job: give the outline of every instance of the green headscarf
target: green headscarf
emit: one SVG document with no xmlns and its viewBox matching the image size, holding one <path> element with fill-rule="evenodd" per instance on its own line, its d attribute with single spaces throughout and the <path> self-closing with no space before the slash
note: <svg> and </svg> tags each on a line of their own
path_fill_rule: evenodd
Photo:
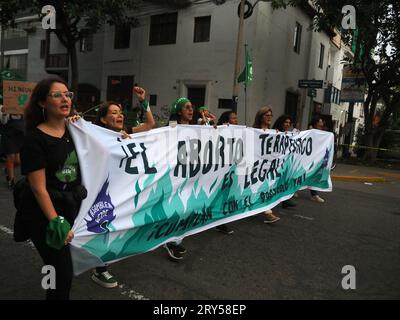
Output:
<svg viewBox="0 0 400 320">
<path fill-rule="evenodd" d="M 181 110 L 186 103 L 190 102 L 190 100 L 189 99 L 185 97 L 180 97 L 182 98 L 178 98 L 172 105 L 170 111 L 171 115 L 176 114 Z"/>
<path fill-rule="evenodd" d="M 205 106 L 201 106 L 196 109 L 200 112 L 202 112 L 207 110 L 209 109 Z"/>
</svg>

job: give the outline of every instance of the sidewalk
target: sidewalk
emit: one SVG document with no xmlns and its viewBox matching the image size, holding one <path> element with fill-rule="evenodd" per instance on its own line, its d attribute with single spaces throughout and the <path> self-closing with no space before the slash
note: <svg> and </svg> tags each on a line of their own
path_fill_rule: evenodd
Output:
<svg viewBox="0 0 400 320">
<path fill-rule="evenodd" d="M 351 165 L 338 163 L 335 169 L 331 172 L 331 177 L 333 181 L 349 181 L 372 182 L 377 182 L 400 181 L 400 172 L 398 171 L 371 167 Z"/>
</svg>

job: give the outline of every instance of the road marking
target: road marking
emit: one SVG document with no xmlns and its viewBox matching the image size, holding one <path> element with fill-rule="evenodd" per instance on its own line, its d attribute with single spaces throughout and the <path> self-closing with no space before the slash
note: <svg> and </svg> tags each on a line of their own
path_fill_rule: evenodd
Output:
<svg viewBox="0 0 400 320">
<path fill-rule="evenodd" d="M 120 292 L 121 295 L 128 296 L 129 299 L 136 300 L 150 300 L 150 299 L 145 297 L 141 294 L 131 289 L 126 285 L 124 284 L 118 285 Z"/>
<path fill-rule="evenodd" d="M 10 229 L 4 226 L 0 225 L 0 230 L 4 232 L 9 235 L 13 235 L 13 230 Z"/>
<path fill-rule="evenodd" d="M 121 284 L 117 287 L 119 287 L 120 294 L 124 296 L 128 296 L 129 299 L 134 300 L 149 300 L 151 299 L 145 297 L 141 294 L 131 289 L 126 285 L 125 284 Z M 13 236 L 13 230 L 5 226 L 1 225 L 0 226 L 0 230 L 7 234 L 8 235 Z M 36 250 L 36 249 L 32 242 L 30 240 L 22 243 L 29 246 L 33 249 Z"/>
<path fill-rule="evenodd" d="M 315 219 L 314 218 L 300 215 L 296 214 L 294 216 L 299 218 L 311 221 Z"/>
<path fill-rule="evenodd" d="M 9 235 L 13 236 L 13 230 L 9 228 L 2 225 L 0 225 L 0 230 Z M 36 249 L 33 243 L 29 240 L 28 241 L 22 242 L 22 243 L 31 247 L 31 248 L 36 250 Z"/>
</svg>

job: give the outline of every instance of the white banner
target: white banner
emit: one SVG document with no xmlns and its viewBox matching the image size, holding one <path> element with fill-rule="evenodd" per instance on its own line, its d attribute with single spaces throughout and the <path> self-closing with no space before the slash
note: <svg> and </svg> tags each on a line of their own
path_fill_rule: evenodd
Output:
<svg viewBox="0 0 400 320">
<path fill-rule="evenodd" d="M 333 134 L 318 130 L 310 130 L 297 133 L 278 133 L 274 130 L 265 131 L 241 126 L 221 126 L 216 129 L 209 126 L 178 126 L 174 128 L 166 127 L 132 135 L 130 139 L 122 139 L 120 134 L 97 126 L 80 119 L 70 129 L 78 154 L 83 184 L 88 191 L 88 196 L 83 202 L 73 228 L 75 235 L 71 248 L 75 274 L 79 274 L 90 268 L 114 262 L 126 257 L 152 250 L 169 241 L 183 238 L 219 225 L 260 213 L 291 197 L 298 190 L 307 188 L 323 191 L 331 191 L 330 169 L 333 155 Z"/>
</svg>

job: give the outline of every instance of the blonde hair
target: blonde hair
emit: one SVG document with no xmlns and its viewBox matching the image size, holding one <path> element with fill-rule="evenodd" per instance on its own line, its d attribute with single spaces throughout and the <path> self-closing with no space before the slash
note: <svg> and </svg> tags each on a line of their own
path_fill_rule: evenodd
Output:
<svg viewBox="0 0 400 320">
<path fill-rule="evenodd" d="M 268 112 L 271 112 L 272 114 L 272 108 L 269 106 L 264 106 L 259 109 L 256 114 L 253 126 L 255 128 L 261 128 L 262 121 L 262 117 Z"/>
</svg>

